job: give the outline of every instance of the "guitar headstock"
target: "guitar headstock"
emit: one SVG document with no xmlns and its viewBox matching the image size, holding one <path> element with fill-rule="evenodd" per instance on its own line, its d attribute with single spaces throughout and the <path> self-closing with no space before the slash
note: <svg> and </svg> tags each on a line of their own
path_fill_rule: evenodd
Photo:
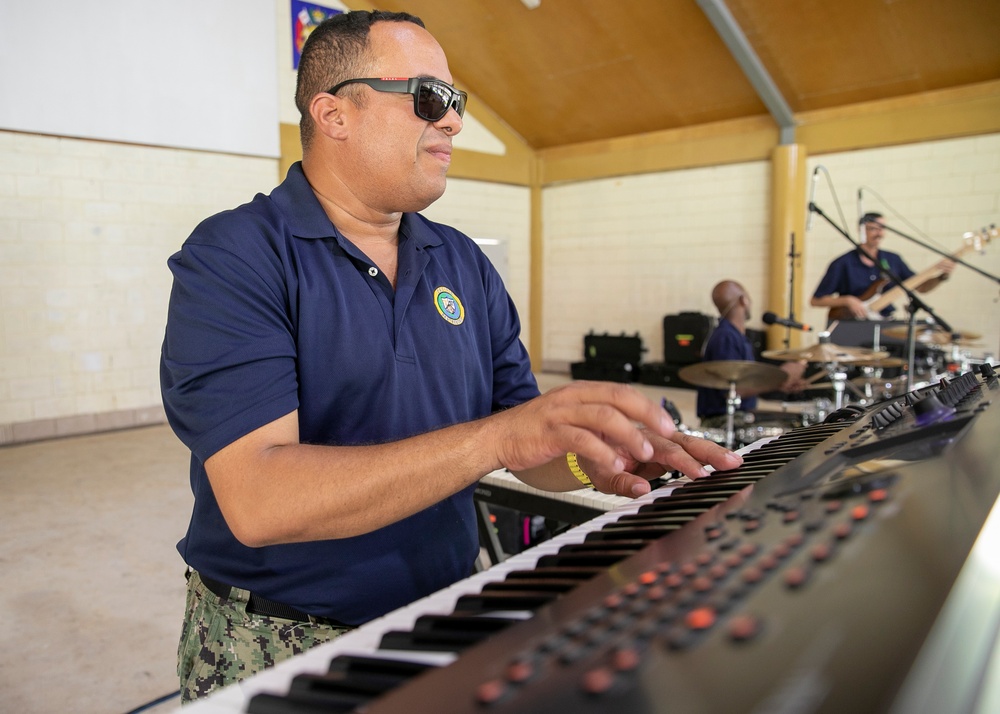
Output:
<svg viewBox="0 0 1000 714">
<path fill-rule="evenodd" d="M 977 251 L 981 252 L 990 241 L 998 237 L 1000 234 L 995 224 L 991 224 L 988 228 L 986 226 L 977 232 L 966 232 L 963 236 L 966 245 Z"/>
</svg>

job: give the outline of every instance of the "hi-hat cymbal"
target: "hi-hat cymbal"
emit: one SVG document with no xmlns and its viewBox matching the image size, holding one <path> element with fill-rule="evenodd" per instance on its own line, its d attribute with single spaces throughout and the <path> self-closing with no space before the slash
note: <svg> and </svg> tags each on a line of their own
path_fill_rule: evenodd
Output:
<svg viewBox="0 0 1000 714">
<path fill-rule="evenodd" d="M 822 342 L 807 348 L 763 351 L 762 356 L 768 359 L 773 359 L 781 361 L 805 361 L 827 363 L 831 362 L 842 363 L 852 363 L 887 358 L 890 353 L 864 348 L 839 346 L 834 344 Z"/>
<path fill-rule="evenodd" d="M 948 332 L 937 325 L 914 328 L 915 342 L 926 344 L 943 345 L 951 344 L 970 345 L 981 338 L 982 334 L 966 331 Z M 888 337 L 905 340 L 907 336 L 908 328 L 905 324 L 886 328 L 882 332 Z"/>
<path fill-rule="evenodd" d="M 787 375 L 783 370 L 772 365 L 751 361 L 722 360 L 704 362 L 686 366 L 678 371 L 678 375 L 688 383 L 701 387 L 728 390 L 731 383 L 736 384 L 736 393 L 742 397 L 752 396 L 777 389 L 785 382 Z"/>
</svg>

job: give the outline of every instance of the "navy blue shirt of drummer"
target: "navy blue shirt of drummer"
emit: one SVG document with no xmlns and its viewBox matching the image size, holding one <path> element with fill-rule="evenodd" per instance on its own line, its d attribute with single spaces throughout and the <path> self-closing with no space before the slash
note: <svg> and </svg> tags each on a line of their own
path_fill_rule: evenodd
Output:
<svg viewBox="0 0 1000 714">
<path fill-rule="evenodd" d="M 302 443 L 353 445 L 389 442 L 484 416 L 533 398 L 539 393 L 522 343 L 517 313 L 499 275 L 473 241 L 456 230 L 407 213 L 401 223 L 396 290 L 369 259 L 335 229 L 315 197 L 298 163 L 282 183 L 269 195 L 203 221 L 168 263 L 174 277 L 161 362 L 162 399 L 172 428 L 192 452 L 190 476 L 195 501 L 189 529 L 177 547 L 187 563 L 202 574 L 315 615 L 358 625 L 469 576 L 479 549 L 471 486 L 430 508 L 374 532 L 350 538 L 252 548 L 239 544 L 224 521 L 202 465 L 212 454 L 254 430 L 297 409 Z"/>
<path fill-rule="evenodd" d="M 862 261 L 856 249 L 837 257 L 830 265 L 814 292 L 814 297 L 823 297 L 834 294 L 860 297 L 876 283 L 884 279 L 878 267 L 865 265 Z M 903 280 L 915 275 L 898 254 L 881 250 L 878 253 L 878 263 Z M 882 316 L 891 315 L 895 308 L 891 304 L 881 311 Z"/>
<path fill-rule="evenodd" d="M 754 361 L 755 357 L 752 344 L 747 336 L 739 331 L 728 319 L 722 319 L 705 344 L 702 362 L 727 360 Z M 699 418 L 703 418 L 726 414 L 728 391 L 698 386 L 697 391 L 696 413 Z M 757 407 L 757 397 L 748 397 L 741 400 L 740 411 L 751 411 Z"/>
</svg>

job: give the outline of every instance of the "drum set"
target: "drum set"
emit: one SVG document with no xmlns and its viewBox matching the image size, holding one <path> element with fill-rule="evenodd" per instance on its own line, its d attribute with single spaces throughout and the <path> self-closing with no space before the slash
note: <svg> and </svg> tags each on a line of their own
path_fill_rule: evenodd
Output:
<svg viewBox="0 0 1000 714">
<path fill-rule="evenodd" d="M 787 373 L 773 364 L 736 360 L 702 362 L 682 368 L 678 375 L 685 381 L 696 386 L 727 391 L 725 429 L 684 430 L 689 433 L 721 443 L 730 448 L 747 445 L 761 438 L 779 435 L 792 428 L 822 421 L 831 408 L 838 410 L 850 404 L 867 406 L 936 382 L 949 373 L 964 373 L 981 360 L 974 360 L 965 348 L 973 346 L 981 336 L 971 332 L 953 333 L 930 327 L 923 327 L 915 332 L 914 345 L 920 347 L 921 360 L 915 366 L 911 380 L 906 369 L 908 362 L 883 349 L 841 346 L 829 342 L 829 333 L 821 333 L 817 344 L 805 348 L 763 351 L 762 357 L 779 362 L 807 362 L 821 367 L 807 379 L 807 390 L 821 390 L 832 394 L 832 399 L 817 398 L 801 412 L 739 412 L 742 399 L 778 390 L 788 378 Z M 888 327 L 883 334 L 890 338 L 907 339 L 907 327 Z"/>
<path fill-rule="evenodd" d="M 936 383 L 943 375 L 968 372 L 973 366 L 987 362 L 992 362 L 993 356 L 988 354 L 981 358 L 972 357 L 972 348 L 981 347 L 982 334 L 966 331 L 952 333 L 934 325 L 921 324 L 914 332 L 913 342 L 915 354 L 921 358 L 914 364 L 914 380 L 919 381 L 922 377 L 925 384 Z M 881 333 L 887 337 L 902 340 L 907 340 L 907 327 L 903 326 L 887 327 Z"/>
</svg>

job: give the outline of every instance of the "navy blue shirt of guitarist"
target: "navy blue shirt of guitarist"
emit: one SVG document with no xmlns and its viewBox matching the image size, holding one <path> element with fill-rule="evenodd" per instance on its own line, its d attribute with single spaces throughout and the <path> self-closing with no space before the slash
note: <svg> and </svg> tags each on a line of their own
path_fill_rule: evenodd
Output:
<svg viewBox="0 0 1000 714">
<path fill-rule="evenodd" d="M 810 303 L 814 307 L 829 307 L 828 321 L 851 319 L 883 319 L 893 314 L 895 307 L 891 304 L 874 311 L 872 305 L 882 291 L 893 287 L 889 279 L 883 273 L 883 269 L 903 281 L 907 281 L 916 275 L 898 254 L 881 249 L 885 231 L 885 221 L 880 213 L 867 213 L 859 220 L 865 231 L 865 240 L 859 248 L 839 256 L 831 263 L 816 289 Z M 927 292 L 948 278 L 954 267 L 954 261 L 943 260 L 933 267 L 935 275 L 915 286 L 918 292 Z"/>
</svg>

